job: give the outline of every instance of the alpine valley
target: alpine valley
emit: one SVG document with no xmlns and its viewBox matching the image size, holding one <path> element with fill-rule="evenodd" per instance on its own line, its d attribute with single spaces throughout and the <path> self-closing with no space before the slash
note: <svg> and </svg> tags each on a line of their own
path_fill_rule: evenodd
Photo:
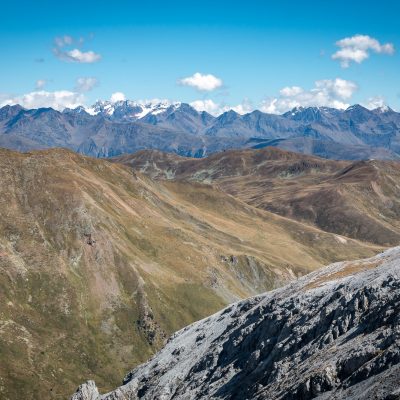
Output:
<svg viewBox="0 0 400 400">
<path fill-rule="evenodd" d="M 216 117 L 196 111 L 187 104 L 151 103 L 142 104 L 127 101 L 114 103 L 98 102 L 93 108 L 58 111 L 51 109 L 26 110 L 16 105 L 1 108 L 1 145 L 14 149 L 0 149 L 0 359 L 0 397 L 8 400 L 65 399 L 86 379 L 94 380 L 82 385 L 73 398 L 81 400 L 114 399 L 307 398 L 354 393 L 354 399 L 391 395 L 396 390 L 393 375 L 399 360 L 397 350 L 398 250 L 386 250 L 400 242 L 400 168 L 396 151 L 398 114 L 388 109 L 367 110 L 358 105 L 344 111 L 322 108 L 297 109 L 280 117 L 256 112 L 242 116 L 231 111 Z M 331 159 L 346 151 L 351 157 L 335 160 L 273 147 L 273 143 L 285 148 L 301 143 L 303 152 L 315 153 L 314 149 L 329 149 Z M 121 378 L 132 367 L 121 388 L 102 396 L 121 384 Z M 325 269 L 320 269 L 331 262 L 341 262 Z M 318 134 L 307 136 L 311 126 Z"/>
</svg>

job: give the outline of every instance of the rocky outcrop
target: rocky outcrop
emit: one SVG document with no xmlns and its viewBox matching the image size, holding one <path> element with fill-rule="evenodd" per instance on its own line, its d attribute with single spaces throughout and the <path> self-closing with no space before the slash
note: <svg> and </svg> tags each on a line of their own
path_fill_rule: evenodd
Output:
<svg viewBox="0 0 400 400">
<path fill-rule="evenodd" d="M 233 304 L 220 312 L 186 327 L 173 335 L 163 349 L 147 362 L 127 374 L 121 387 L 110 393 L 99 396 L 92 381 L 80 387 L 72 400 L 166 399 L 313 399 L 400 399 L 400 384 L 398 378 L 400 370 L 400 246 L 366 260 L 337 263 L 310 274 L 283 288 Z"/>
<path fill-rule="evenodd" d="M 99 393 L 94 381 L 89 381 L 79 386 L 76 393 L 72 396 L 71 400 L 97 400 L 99 396 Z"/>
</svg>

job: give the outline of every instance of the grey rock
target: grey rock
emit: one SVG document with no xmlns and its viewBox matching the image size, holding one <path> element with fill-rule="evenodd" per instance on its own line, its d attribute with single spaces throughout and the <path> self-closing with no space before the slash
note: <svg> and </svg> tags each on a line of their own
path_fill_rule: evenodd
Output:
<svg viewBox="0 0 400 400">
<path fill-rule="evenodd" d="M 79 386 L 76 392 L 71 398 L 71 400 L 97 400 L 99 397 L 99 393 L 94 381 L 89 380 L 85 383 Z"/>
<path fill-rule="evenodd" d="M 121 387 L 110 393 L 96 397 L 97 389 L 90 385 L 91 397 L 80 397 L 72 399 L 118 400 L 127 399 L 244 399 L 355 399 L 398 399 L 400 395 L 400 272 L 400 246 L 366 260 L 336 263 L 310 274 L 283 288 L 233 304 L 220 312 L 186 327 L 173 335 L 162 350 L 146 363 L 128 373 Z"/>
</svg>

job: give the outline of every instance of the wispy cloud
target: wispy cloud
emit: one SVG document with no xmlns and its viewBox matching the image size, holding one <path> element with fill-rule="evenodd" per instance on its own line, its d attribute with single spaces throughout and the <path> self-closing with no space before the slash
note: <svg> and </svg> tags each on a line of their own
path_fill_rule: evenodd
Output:
<svg viewBox="0 0 400 400">
<path fill-rule="evenodd" d="M 99 82 L 97 78 L 93 77 L 81 77 L 76 80 L 75 90 L 78 92 L 86 92 L 90 91 L 99 84 Z"/>
<path fill-rule="evenodd" d="M 211 74 L 204 74 L 197 72 L 191 76 L 178 80 L 178 84 L 185 86 L 195 87 L 194 88 L 200 91 L 212 91 L 223 86 L 223 81 L 219 78 Z"/>
<path fill-rule="evenodd" d="M 367 99 L 367 101 L 362 104 L 366 107 L 366 108 L 371 109 L 381 108 L 386 106 L 385 101 L 385 99 L 381 96 L 375 96 Z"/>
<path fill-rule="evenodd" d="M 221 106 L 220 104 L 215 102 L 211 99 L 206 99 L 204 100 L 196 100 L 190 103 L 190 105 L 198 111 L 205 111 L 213 115 L 217 115 L 221 113 Z"/>
<path fill-rule="evenodd" d="M 44 107 L 50 107 L 60 111 L 66 108 L 75 108 L 85 103 L 85 98 L 81 93 L 64 90 L 51 92 L 40 90 L 21 95 L 8 98 L 1 101 L 1 106 L 7 105 L 18 104 L 28 109 L 34 109 Z"/>
<path fill-rule="evenodd" d="M 54 40 L 55 45 L 60 48 L 68 45 L 72 45 L 74 41 L 73 37 L 68 35 L 63 35 L 65 36 L 57 37 Z"/>
<path fill-rule="evenodd" d="M 367 35 L 358 35 L 360 34 L 342 39 L 336 42 L 336 46 L 340 48 L 332 55 L 332 59 L 340 61 L 342 67 L 345 68 L 349 67 L 351 62 L 354 62 L 360 64 L 369 57 L 371 51 L 380 54 L 387 54 L 392 55 L 395 50 L 394 45 L 390 43 L 381 44 L 378 40 Z"/>
<path fill-rule="evenodd" d="M 35 88 L 36 90 L 40 90 L 44 88 L 46 86 L 47 82 L 45 79 L 41 79 L 37 80 L 35 84 Z"/>
<path fill-rule="evenodd" d="M 227 111 L 232 110 L 240 114 L 245 114 L 250 112 L 254 110 L 253 104 L 247 99 L 246 99 L 241 103 L 234 106 L 230 106 L 224 103 L 215 102 L 211 99 L 204 99 L 200 100 L 195 100 L 189 104 L 198 111 L 205 111 L 212 115 L 217 116 Z"/>
<path fill-rule="evenodd" d="M 76 40 L 70 36 L 66 35 L 64 36 L 55 38 L 54 41 L 55 47 L 54 45 L 53 51 L 54 55 L 59 59 L 63 61 L 69 62 L 84 63 L 93 63 L 97 62 L 101 60 L 101 55 L 91 50 L 83 51 L 78 48 L 76 48 L 84 44 L 84 39 L 80 38 Z"/>
<path fill-rule="evenodd" d="M 78 49 L 74 49 L 67 51 L 62 50 L 56 47 L 53 51 L 57 58 L 63 61 L 71 62 L 84 63 L 95 63 L 101 59 L 101 55 L 91 51 L 82 52 L 82 51 Z"/>
</svg>

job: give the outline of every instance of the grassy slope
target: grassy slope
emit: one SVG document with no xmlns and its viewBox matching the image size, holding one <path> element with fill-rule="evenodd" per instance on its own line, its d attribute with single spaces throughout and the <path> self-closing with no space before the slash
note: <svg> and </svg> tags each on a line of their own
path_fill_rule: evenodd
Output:
<svg viewBox="0 0 400 400">
<path fill-rule="evenodd" d="M 63 399 L 74 390 L 77 383 L 89 378 L 95 379 L 102 391 L 115 387 L 127 369 L 147 359 L 162 343 L 169 334 L 195 320 L 207 316 L 231 301 L 270 289 L 327 262 L 371 255 L 379 248 L 352 240 L 342 238 L 253 207 L 210 186 L 196 183 L 156 182 L 121 165 L 83 157 L 65 150 L 52 150 L 24 154 L 0 150 L 0 305 L 0 398 L 5 399 Z"/>
<path fill-rule="evenodd" d="M 204 159 L 192 159 L 151 151 L 145 151 L 120 157 L 116 160 L 159 179 L 177 179 L 200 181 L 214 184 L 226 192 L 257 208 L 264 209 L 317 227 L 323 230 L 384 246 L 392 246 L 398 244 L 400 237 L 400 163 L 374 160 L 351 162 L 329 160 L 288 152 L 274 148 L 267 148 L 260 150 L 249 150 L 231 151 L 214 155 Z"/>
</svg>

